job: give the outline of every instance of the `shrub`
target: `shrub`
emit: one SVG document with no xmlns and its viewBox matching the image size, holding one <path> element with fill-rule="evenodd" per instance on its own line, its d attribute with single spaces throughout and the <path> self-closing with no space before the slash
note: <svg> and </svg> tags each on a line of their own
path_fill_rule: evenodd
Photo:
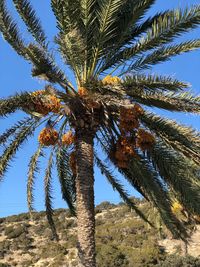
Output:
<svg viewBox="0 0 200 267">
<path fill-rule="evenodd" d="M 16 222 L 16 217 L 18 216 L 15 215 L 11 215 L 13 216 L 9 216 L 5 218 L 6 223 Z"/>
<path fill-rule="evenodd" d="M 27 231 L 26 227 L 22 225 L 23 226 L 19 226 L 15 228 L 12 228 L 12 231 L 11 228 L 7 229 L 6 231 L 5 229 L 5 234 L 6 234 L 8 239 L 19 238 L 17 237 L 21 236 L 24 232 L 26 235 Z"/>
<path fill-rule="evenodd" d="M 49 241 L 52 237 L 52 233 L 51 229 L 47 228 L 46 228 L 43 233 L 42 235 L 48 239 Z"/>
<path fill-rule="evenodd" d="M 50 267 L 60 267 L 62 266 L 69 267 L 69 266 L 66 262 L 65 256 L 64 256 L 60 254 L 61 255 L 56 256 L 53 261 L 54 262 L 47 266 Z"/>
<path fill-rule="evenodd" d="M 164 258 L 164 254 L 160 247 L 153 243 L 149 241 L 147 241 L 142 248 L 140 252 L 140 255 L 142 266 L 147 267 L 155 266 L 159 261 L 160 260 Z M 171 267 L 170 264 L 168 267 L 170 266 Z"/>
<path fill-rule="evenodd" d="M 39 221 L 43 220 L 46 216 L 46 213 L 43 211 L 39 212 L 33 212 L 32 215 L 32 219 L 35 221 Z"/>
<path fill-rule="evenodd" d="M 44 236 L 44 233 L 46 229 L 50 229 L 49 225 L 47 223 L 43 223 L 41 222 L 36 226 L 34 226 L 32 227 L 35 234 L 40 236 Z"/>
<path fill-rule="evenodd" d="M 64 224 L 65 227 L 68 228 L 77 227 L 77 223 L 75 219 L 71 218 L 72 219 L 67 219 Z"/>
<path fill-rule="evenodd" d="M 24 234 L 22 234 L 19 238 L 18 240 L 20 248 L 24 250 L 22 251 L 28 251 L 33 248 L 32 245 L 32 241 L 33 243 L 34 239 L 30 237 L 28 237 Z"/>
<path fill-rule="evenodd" d="M 70 219 L 66 219 L 62 221 L 57 219 L 58 220 L 55 220 L 56 227 L 58 231 L 62 231 L 63 229 L 72 228 L 77 226 L 76 220 L 72 218 L 68 218 Z"/>
<path fill-rule="evenodd" d="M 100 267 L 127 267 L 128 261 L 126 257 L 117 247 L 109 245 L 103 245 L 99 247 L 97 247 L 97 266 Z"/>
<path fill-rule="evenodd" d="M 191 256 L 181 257 L 183 256 L 174 255 L 170 255 L 163 261 L 156 265 L 156 267 L 188 267 L 199 267 L 200 265 L 200 260 L 199 258 L 195 258 Z"/>
<path fill-rule="evenodd" d="M 4 232 L 6 236 L 12 232 L 14 231 L 14 226 L 9 226 L 5 228 L 4 231 Z"/>
<path fill-rule="evenodd" d="M 8 240 L 2 240 L 4 241 L 0 242 L 0 251 L 8 251 L 10 247 L 10 241 Z"/>
<path fill-rule="evenodd" d="M 28 267 L 32 265 L 33 264 L 32 260 L 28 260 L 24 261 L 20 263 L 22 267 Z"/>
<path fill-rule="evenodd" d="M 27 221 L 30 219 L 29 213 L 23 213 L 21 214 L 16 216 L 16 221 L 15 219 L 16 222 Z"/>
<path fill-rule="evenodd" d="M 25 221 L 30 219 L 29 214 L 30 213 L 22 213 L 18 215 L 7 216 L 9 217 L 3 218 L 5 222 L 10 223 L 14 222 L 18 222 Z"/>
<path fill-rule="evenodd" d="M 40 248 L 40 256 L 41 258 L 58 257 L 60 255 L 66 255 L 67 253 L 67 252 L 66 248 L 58 243 L 54 242 L 49 242 L 47 247 L 47 245 L 46 245 Z"/>
<path fill-rule="evenodd" d="M 5 220 L 5 218 L 0 218 L 0 224 L 2 224 Z"/>
<path fill-rule="evenodd" d="M 77 237 L 75 235 L 71 235 L 71 234 L 67 236 L 66 239 L 67 242 L 66 242 L 68 250 L 70 248 L 72 248 L 76 247 L 77 243 Z"/>
<path fill-rule="evenodd" d="M 114 208 L 116 205 L 111 203 L 107 201 L 105 201 L 96 206 L 95 211 L 97 213 L 99 213 L 103 211 L 104 210 L 106 210 Z"/>
<path fill-rule="evenodd" d="M 69 234 L 68 230 L 63 230 L 60 235 L 62 241 L 65 241 L 65 244 L 66 242 L 67 244 L 66 240 L 67 242 L 68 240 L 68 234 Z"/>
<path fill-rule="evenodd" d="M 63 222 L 63 220 L 64 222 L 66 217 L 67 217 L 65 212 L 63 212 L 58 215 L 58 219 Z M 54 215 L 56 216 L 55 212 Z"/>
<path fill-rule="evenodd" d="M 96 227 L 97 226 L 101 226 L 100 225 L 104 224 L 104 223 L 103 219 L 99 218 L 97 218 L 95 222 Z"/>
</svg>

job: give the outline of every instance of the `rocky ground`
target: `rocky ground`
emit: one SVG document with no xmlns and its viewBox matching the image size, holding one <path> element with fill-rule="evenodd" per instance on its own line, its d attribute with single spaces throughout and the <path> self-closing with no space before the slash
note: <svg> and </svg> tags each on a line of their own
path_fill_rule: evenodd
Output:
<svg viewBox="0 0 200 267">
<path fill-rule="evenodd" d="M 137 267 L 166 266 L 162 264 L 170 254 L 184 255 L 186 247 L 184 243 L 180 241 L 171 239 L 163 227 L 163 232 L 161 233 L 157 230 L 151 228 L 145 223 L 132 211 L 124 205 L 115 205 L 105 202 L 97 206 L 96 211 L 96 225 L 97 261 L 99 267 Z M 60 240 L 56 242 L 52 240 L 52 236 L 44 212 L 35 213 L 31 222 L 27 213 L 0 219 L 0 267 L 12 266 L 21 267 L 29 267 L 33 266 L 40 267 L 70 267 L 77 266 L 76 235 L 76 219 L 70 216 L 69 212 L 63 209 L 55 210 L 54 217 Z M 182 266 L 200 266 L 200 227 L 198 224 L 195 231 L 191 235 L 190 241 L 187 247 L 188 254 L 199 259 L 199 265 L 179 265 Z M 147 204 L 139 201 L 139 204 L 147 215 L 154 212 Z M 153 217 L 156 223 L 156 216 L 156 212 Z"/>
</svg>

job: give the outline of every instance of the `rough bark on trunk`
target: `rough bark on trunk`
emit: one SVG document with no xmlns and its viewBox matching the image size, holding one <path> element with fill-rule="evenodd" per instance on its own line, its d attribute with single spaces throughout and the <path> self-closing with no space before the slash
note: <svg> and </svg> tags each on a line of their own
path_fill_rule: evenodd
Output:
<svg viewBox="0 0 200 267">
<path fill-rule="evenodd" d="M 76 189 L 76 195 L 77 215 L 78 237 L 78 245 L 79 263 L 79 267 L 96 267 L 95 254 L 95 224 L 94 201 L 94 181 L 93 158 L 93 134 L 85 133 L 77 133 L 76 136 L 77 137 L 76 144 L 76 161 L 77 166 Z"/>
</svg>

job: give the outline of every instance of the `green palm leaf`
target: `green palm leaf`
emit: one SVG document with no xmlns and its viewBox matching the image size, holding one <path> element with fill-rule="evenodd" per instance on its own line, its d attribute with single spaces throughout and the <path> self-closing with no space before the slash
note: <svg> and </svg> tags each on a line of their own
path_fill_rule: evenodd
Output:
<svg viewBox="0 0 200 267">
<path fill-rule="evenodd" d="M 40 145 L 37 150 L 31 158 L 29 164 L 28 176 L 27 187 L 27 201 L 30 214 L 31 214 L 34 209 L 33 204 L 34 200 L 34 196 L 33 194 L 35 179 L 36 179 L 35 175 L 38 171 L 39 173 L 39 168 L 38 163 L 39 157 L 43 156 L 42 152 L 42 148 Z"/>
<path fill-rule="evenodd" d="M 60 183 L 61 187 L 62 195 L 63 198 L 66 202 L 72 214 L 75 215 L 75 200 L 76 196 L 75 187 L 75 178 L 71 172 L 69 165 L 69 155 L 67 149 L 63 148 L 58 148 L 57 155 L 56 154 L 57 158 L 57 170 Z"/>
<path fill-rule="evenodd" d="M 16 133 L 13 140 L 7 148 L 5 149 L 3 153 L 0 157 L 0 179 L 1 181 L 5 173 L 6 172 L 10 162 L 13 158 L 20 147 L 27 139 L 30 135 L 34 132 L 37 121 L 33 119 L 25 125 L 19 129 L 18 133 Z"/>
<path fill-rule="evenodd" d="M 167 227 L 173 234 L 176 237 L 184 239 L 187 237 L 186 231 L 183 226 L 177 219 L 173 214 L 171 210 L 171 202 L 170 197 L 164 185 L 159 179 L 158 173 L 154 172 L 151 165 L 144 159 L 143 159 L 139 161 L 136 159 L 132 159 L 130 163 L 130 172 L 135 178 L 142 187 L 149 199 L 154 205 L 157 208 L 161 215 L 161 217 Z"/>
<path fill-rule="evenodd" d="M 189 86 L 188 84 L 177 80 L 178 79 L 173 79 L 172 77 L 166 76 L 155 75 L 148 74 L 150 75 L 140 74 L 135 74 L 137 75 L 132 75 L 126 76 L 123 80 L 123 85 L 129 93 L 129 91 L 130 90 L 134 91 L 136 87 L 137 88 L 146 89 L 144 90 L 156 92 L 157 91 L 171 91 L 175 92 L 181 90 L 183 90 Z"/>
<path fill-rule="evenodd" d="M 51 172 L 53 165 L 53 150 L 50 155 L 47 167 L 45 173 L 44 183 L 45 189 L 45 203 L 47 219 L 48 221 L 52 232 L 53 238 L 54 239 L 58 241 L 58 237 L 55 225 L 53 218 L 52 198 L 51 193 L 52 195 L 52 185 L 51 187 L 52 180 L 52 176 Z"/>
<path fill-rule="evenodd" d="M 147 105 L 145 106 L 156 107 L 172 111 L 183 112 L 188 112 L 195 113 L 199 114 L 200 110 L 200 97 L 198 96 L 193 96 L 192 94 L 188 93 L 167 93 L 147 92 L 144 90 L 140 90 L 135 89 L 137 90 L 130 90 L 130 92 L 126 91 L 127 95 L 131 97 L 131 99 L 142 104 Z"/>
<path fill-rule="evenodd" d="M 194 214 L 200 214 L 200 209 L 199 205 L 200 197 L 199 190 L 200 192 L 199 173 L 199 167 L 193 164 L 188 160 L 176 152 L 170 149 L 163 143 L 158 141 L 152 150 L 151 154 L 153 161 L 155 165 L 158 169 L 160 174 L 176 195 L 179 200 L 184 206 L 187 210 Z"/>
<path fill-rule="evenodd" d="M 142 53 L 160 46 L 161 45 L 171 42 L 174 38 L 187 31 L 196 27 L 200 24 L 200 8 L 198 4 L 190 9 L 180 10 L 180 9 L 172 11 L 167 12 L 164 14 L 162 14 L 153 21 L 151 28 L 147 30 L 146 34 L 139 39 L 132 47 L 126 48 L 113 56 L 113 57 L 106 62 L 102 68 L 102 72 L 103 71 L 114 65 L 121 64 L 121 63 L 131 59 L 136 56 Z M 192 47 L 195 47 L 194 43 Z"/>
<path fill-rule="evenodd" d="M 3 36 L 5 39 L 19 55 L 24 57 L 24 58 L 28 59 L 26 52 L 26 46 L 19 32 L 18 26 L 17 25 L 13 20 L 8 11 L 5 5 L 5 0 L 2 0 L 0 4 L 0 31 L 2 32 Z"/>
<path fill-rule="evenodd" d="M 130 72 L 132 70 L 138 70 L 150 68 L 153 65 L 164 62 L 171 59 L 171 57 L 179 55 L 183 53 L 192 51 L 199 48 L 200 46 L 200 41 L 199 39 L 197 40 L 189 41 L 176 45 L 164 46 L 158 49 L 146 56 L 142 56 L 127 68 L 126 72 Z"/>
<path fill-rule="evenodd" d="M 141 120 L 150 130 L 154 131 L 154 133 L 162 139 L 164 139 L 169 145 L 175 149 L 180 151 L 181 152 L 187 157 L 193 160 L 198 164 L 200 163 L 200 138 L 199 133 L 194 131 L 194 129 L 177 124 L 176 122 L 171 120 L 165 119 L 159 116 L 155 115 L 151 113 L 144 113 L 141 118 Z"/>
<path fill-rule="evenodd" d="M 13 113 L 17 110 L 20 109 L 24 109 L 22 108 L 28 105 L 26 104 L 31 102 L 31 95 L 27 92 L 23 92 L 25 93 L 17 94 L 6 99 L 0 99 L 0 116 L 3 117 Z"/>
<path fill-rule="evenodd" d="M 7 129 L 4 133 L 0 135 L 0 145 L 6 145 L 4 144 L 8 143 L 10 137 L 11 137 L 15 134 L 17 130 L 25 125 L 33 119 L 31 118 L 26 118 L 22 120 L 21 120 L 14 124 L 11 128 Z"/>
<path fill-rule="evenodd" d="M 21 17 L 25 23 L 29 32 L 31 33 L 37 42 L 43 46 L 45 45 L 45 43 L 46 37 L 43 29 L 42 28 L 40 20 L 37 18 L 36 13 L 32 6 L 31 7 L 30 1 L 26 0 L 13 0 L 13 1 L 18 12 Z"/>
<path fill-rule="evenodd" d="M 138 216 L 139 216 L 146 222 L 153 227 L 153 225 L 152 224 L 140 210 L 133 202 L 133 201 L 129 199 L 129 197 L 128 193 L 124 190 L 123 185 L 121 185 L 119 181 L 114 177 L 106 165 L 96 156 L 95 157 L 96 163 L 100 170 L 102 174 L 104 174 L 109 182 L 112 186 L 115 191 L 116 189 L 122 199 L 129 207 L 135 211 Z"/>
</svg>

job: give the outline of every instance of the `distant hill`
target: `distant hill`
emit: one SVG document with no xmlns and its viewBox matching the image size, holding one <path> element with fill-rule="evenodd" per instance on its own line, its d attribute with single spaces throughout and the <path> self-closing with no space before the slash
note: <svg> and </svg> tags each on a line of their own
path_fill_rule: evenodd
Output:
<svg viewBox="0 0 200 267">
<path fill-rule="evenodd" d="M 188 247 L 188 252 L 191 256 L 184 256 L 185 245 L 180 241 L 170 239 L 170 236 L 161 223 L 158 215 L 152 207 L 143 201 L 137 200 L 139 206 L 148 217 L 152 217 L 158 229 L 151 228 L 139 218 L 136 214 L 123 204 L 115 205 L 105 201 L 96 207 L 96 229 L 97 257 L 98 267 L 149 267 L 153 266 L 162 267 L 200 267 L 200 226 L 197 225 L 195 230 L 191 237 L 191 242 Z M 0 218 L 0 267 L 12 267 L 16 266 L 21 267 L 29 267 L 33 266 L 40 267 L 73 267 L 77 266 L 76 236 L 76 219 L 71 217 L 68 210 L 57 209 L 54 217 L 58 232 L 60 241 L 56 242 L 52 240 L 52 236 L 45 216 L 45 212 L 34 213 L 31 221 L 28 213 L 21 214 L 16 216 L 11 216 L 4 218 Z"/>
</svg>

